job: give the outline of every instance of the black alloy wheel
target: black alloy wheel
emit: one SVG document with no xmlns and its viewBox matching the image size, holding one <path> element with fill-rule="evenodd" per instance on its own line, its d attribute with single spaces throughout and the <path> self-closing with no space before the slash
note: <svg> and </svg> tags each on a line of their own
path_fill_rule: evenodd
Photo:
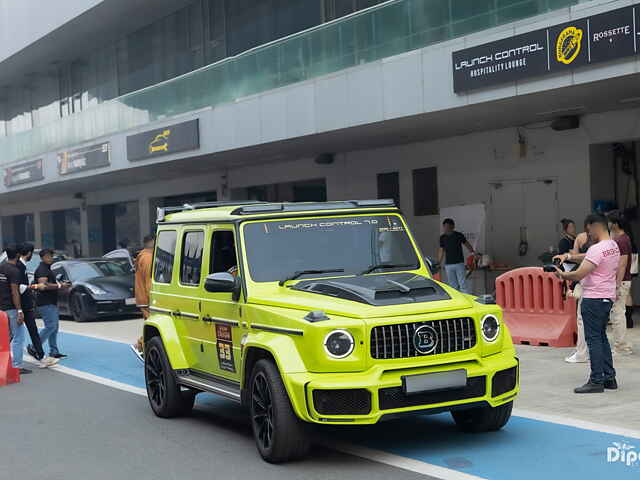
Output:
<svg viewBox="0 0 640 480">
<path fill-rule="evenodd" d="M 169 418 L 189 414 L 193 408 L 197 392 L 191 390 L 183 391 L 181 386 L 177 383 L 176 378 L 165 351 L 160 336 L 151 338 L 145 345 L 144 356 L 145 368 L 145 379 L 147 394 L 151 408 L 158 417 Z"/>
<path fill-rule="evenodd" d="M 75 292 L 71 294 L 69 301 L 69 308 L 71 312 L 72 318 L 77 322 L 87 322 L 91 319 L 86 311 L 82 301 L 81 293 Z"/>
<path fill-rule="evenodd" d="M 253 368 L 249 385 L 249 405 L 252 427 L 258 451 L 264 460 L 271 463 L 279 463 L 302 457 L 308 452 L 310 445 L 307 424 L 298 418 L 292 407 L 290 400 L 278 369 L 272 360 L 262 359 L 257 362 Z"/>
<path fill-rule="evenodd" d="M 166 385 L 164 372 L 164 368 L 161 361 L 159 352 L 157 348 L 152 348 L 145 354 L 145 371 L 149 400 L 154 411 L 161 410 L 166 401 Z"/>
<path fill-rule="evenodd" d="M 273 434 L 273 407 L 271 393 L 264 373 L 260 372 L 255 376 L 252 391 L 252 416 L 256 433 L 256 441 L 259 442 L 261 449 L 266 450 L 271 450 Z"/>
</svg>

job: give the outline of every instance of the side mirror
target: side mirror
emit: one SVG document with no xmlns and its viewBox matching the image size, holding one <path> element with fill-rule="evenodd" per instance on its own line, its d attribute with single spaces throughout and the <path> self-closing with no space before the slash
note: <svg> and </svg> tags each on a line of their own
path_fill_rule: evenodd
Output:
<svg viewBox="0 0 640 480">
<path fill-rule="evenodd" d="M 61 282 L 63 279 L 63 274 L 59 273 L 58 273 L 55 278 L 56 278 L 56 281 Z"/>
<path fill-rule="evenodd" d="M 427 256 L 423 258 L 428 267 L 431 273 L 434 274 L 440 269 L 440 265 L 433 257 Z"/>
<path fill-rule="evenodd" d="M 239 298 L 240 290 L 240 284 L 238 278 L 226 272 L 219 272 L 217 273 L 211 274 L 206 277 L 204 287 L 207 292 L 214 293 L 234 293 L 233 297 L 235 301 Z"/>
</svg>

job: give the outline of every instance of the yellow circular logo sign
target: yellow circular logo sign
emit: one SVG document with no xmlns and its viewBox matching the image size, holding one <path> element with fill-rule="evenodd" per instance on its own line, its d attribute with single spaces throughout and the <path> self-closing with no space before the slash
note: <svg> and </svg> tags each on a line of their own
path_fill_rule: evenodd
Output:
<svg viewBox="0 0 640 480">
<path fill-rule="evenodd" d="M 572 63 L 580 53 L 583 34 L 583 30 L 582 30 L 572 26 L 564 29 L 558 36 L 556 46 L 556 57 L 557 61 L 567 65 Z"/>
</svg>

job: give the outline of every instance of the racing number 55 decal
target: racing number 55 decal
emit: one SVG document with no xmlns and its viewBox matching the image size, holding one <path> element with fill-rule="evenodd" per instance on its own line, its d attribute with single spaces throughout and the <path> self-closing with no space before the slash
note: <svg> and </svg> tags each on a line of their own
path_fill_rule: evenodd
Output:
<svg viewBox="0 0 640 480">
<path fill-rule="evenodd" d="M 233 354 L 232 331 L 229 325 L 216 324 L 215 327 L 217 344 L 218 360 L 220 369 L 223 370 L 235 373 L 236 372 Z"/>
</svg>

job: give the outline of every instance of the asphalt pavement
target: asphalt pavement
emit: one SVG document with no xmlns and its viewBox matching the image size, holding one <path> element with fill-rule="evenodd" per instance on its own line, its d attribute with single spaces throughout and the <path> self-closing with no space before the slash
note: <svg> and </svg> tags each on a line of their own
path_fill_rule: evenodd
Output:
<svg viewBox="0 0 640 480">
<path fill-rule="evenodd" d="M 246 479 L 273 480 L 293 479 L 320 480 L 339 479 L 362 480 L 424 480 L 430 477 L 319 447 L 313 449 L 308 459 L 283 465 L 271 465 L 264 462 L 257 453 L 244 411 L 228 402 L 217 403 L 214 399 L 198 403 L 191 417 L 167 420 L 154 417 L 145 397 L 58 373 L 53 370 L 36 370 L 31 375 L 23 376 L 21 384 L 4 387 L 0 392 L 0 430 L 3 434 L 0 450 L 0 479 L 41 480 L 126 480 Z"/>
</svg>

